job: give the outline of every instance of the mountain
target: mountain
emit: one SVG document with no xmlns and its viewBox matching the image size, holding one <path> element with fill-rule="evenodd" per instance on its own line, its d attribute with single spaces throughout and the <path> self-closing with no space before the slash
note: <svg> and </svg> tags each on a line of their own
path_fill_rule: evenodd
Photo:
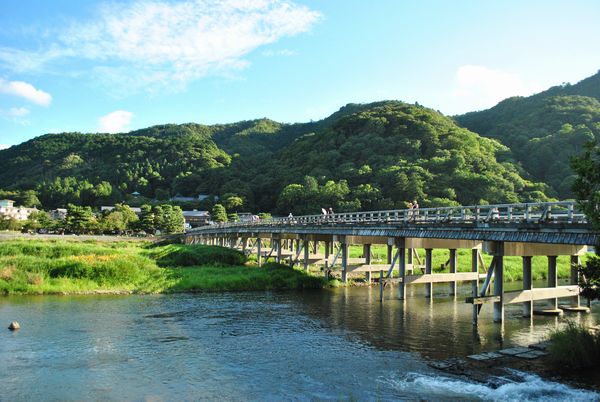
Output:
<svg viewBox="0 0 600 402">
<path fill-rule="evenodd" d="M 496 139 L 511 149 L 511 158 L 521 165 L 531 179 L 549 184 L 551 188 L 550 195 L 563 199 L 573 197 L 571 188 L 574 178 L 569 162 L 571 157 L 581 152 L 582 145 L 591 140 L 597 140 L 600 135 L 600 71 L 593 76 L 585 79 L 574 85 L 569 84 L 553 87 L 543 92 L 527 97 L 518 97 L 508 98 L 492 108 L 482 111 L 468 113 L 454 118 L 459 125 L 484 136 Z"/>
<path fill-rule="evenodd" d="M 195 196 L 199 194 L 219 196 L 229 209 L 305 213 L 317 212 L 325 206 L 340 210 L 402 208 L 407 201 L 417 198 L 422 206 L 546 200 L 546 185 L 523 179 L 518 167 L 507 159 L 510 150 L 495 140 L 484 138 L 455 124 L 453 120 L 427 108 L 395 101 L 385 101 L 368 104 L 349 104 L 327 118 L 316 122 L 288 124 L 262 119 L 221 125 L 181 124 L 160 125 L 124 134 L 92 134 L 70 133 L 44 135 L 0 152 L 0 189 L 0 197 L 24 198 L 20 192 L 34 189 L 44 207 L 59 207 L 70 203 L 97 205 L 122 201 L 137 203 L 166 199 L 174 195 Z M 210 199 L 193 207 L 210 208 Z"/>
</svg>

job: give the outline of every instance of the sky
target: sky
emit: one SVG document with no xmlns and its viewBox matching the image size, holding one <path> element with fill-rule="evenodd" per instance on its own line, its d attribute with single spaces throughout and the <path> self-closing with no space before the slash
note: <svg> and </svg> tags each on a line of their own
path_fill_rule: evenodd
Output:
<svg viewBox="0 0 600 402">
<path fill-rule="evenodd" d="M 565 82 L 575 83 L 600 71 L 600 1 L 427 0 L 421 1 L 382 0 L 138 0 L 113 2 L 86 0 L 3 0 L 0 9 L 0 150 L 46 133 L 72 132 L 107 133 L 125 132 L 158 124 L 195 122 L 204 124 L 225 123 L 266 117 L 288 123 L 322 119 L 349 103 L 361 103 L 391 99 L 424 105 L 450 115 L 489 108 L 506 97 L 529 95 Z"/>
</svg>

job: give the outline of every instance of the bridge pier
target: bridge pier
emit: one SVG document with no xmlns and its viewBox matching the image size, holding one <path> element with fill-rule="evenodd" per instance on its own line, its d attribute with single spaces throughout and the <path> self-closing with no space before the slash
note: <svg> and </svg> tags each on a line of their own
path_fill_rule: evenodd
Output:
<svg viewBox="0 0 600 402">
<path fill-rule="evenodd" d="M 371 265 L 371 244 L 364 244 L 363 247 L 363 255 L 365 258 L 365 264 L 367 265 Z M 372 275 L 370 270 L 366 272 L 365 273 L 365 278 L 367 283 L 370 284 L 372 279 Z"/>
<path fill-rule="evenodd" d="M 558 279 L 557 274 L 557 256 L 548 256 L 548 276 L 547 274 L 548 282 L 548 288 L 556 288 Z M 556 298 L 549 299 L 550 309 L 558 312 L 558 299 Z"/>
<path fill-rule="evenodd" d="M 432 251 L 434 251 L 430 248 L 426 248 L 425 251 L 425 274 L 427 275 L 431 275 L 432 273 Z M 430 298 L 432 298 L 433 290 L 433 282 L 430 281 L 425 284 L 425 297 Z"/>
<path fill-rule="evenodd" d="M 399 254 L 399 276 L 400 280 L 399 293 L 400 300 L 404 300 L 406 297 L 406 238 L 396 238 L 396 244 L 397 250 Z"/>
<path fill-rule="evenodd" d="M 523 282 L 523 291 L 533 290 L 532 273 L 532 256 L 522 256 Z M 523 304 L 523 317 L 533 317 L 533 301 L 524 301 Z"/>
<path fill-rule="evenodd" d="M 256 241 L 257 253 L 257 262 L 259 267 L 263 266 L 262 265 L 262 240 L 259 236 Z"/>
<path fill-rule="evenodd" d="M 308 271 L 309 261 L 309 257 L 310 247 L 309 243 L 310 243 L 307 236 L 304 236 L 303 243 L 304 264 L 303 265 L 305 271 Z"/>
<path fill-rule="evenodd" d="M 347 279 L 348 267 L 349 247 L 347 243 L 346 244 L 346 239 L 344 236 L 341 241 L 340 247 L 342 248 L 342 281 L 343 283 L 347 283 Z"/>
<path fill-rule="evenodd" d="M 579 272 L 578 267 L 580 264 L 580 259 L 578 255 L 570 255 L 570 285 L 579 285 Z M 580 307 L 580 298 L 579 294 L 574 296 L 572 300 L 572 307 L 579 309 Z"/>
<path fill-rule="evenodd" d="M 271 240 L 274 242 L 273 244 L 275 248 L 276 254 L 276 261 L 279 265 L 281 263 L 282 259 L 282 250 L 281 246 L 282 242 L 280 238 L 278 237 Z"/>
<path fill-rule="evenodd" d="M 504 302 L 503 298 L 504 294 L 504 285 L 503 281 L 504 273 L 504 242 L 496 242 L 496 248 L 494 256 L 495 261 L 494 276 L 494 296 L 499 297 L 499 301 L 495 301 L 493 305 L 493 322 L 502 323 L 504 319 Z"/>
<path fill-rule="evenodd" d="M 472 281 L 471 280 L 472 293 L 471 291 L 473 297 L 477 297 L 479 290 L 479 249 L 471 249 L 471 272 L 476 273 L 478 278 Z M 478 314 L 478 308 L 476 305 L 472 305 L 473 311 L 474 324 L 477 322 Z"/>
<path fill-rule="evenodd" d="M 457 271 L 457 256 L 456 249 L 449 249 L 449 272 L 455 274 Z M 452 281 L 451 283 L 450 281 L 450 287 L 449 294 L 455 298 L 456 298 L 457 288 L 457 283 L 456 281 Z"/>
</svg>

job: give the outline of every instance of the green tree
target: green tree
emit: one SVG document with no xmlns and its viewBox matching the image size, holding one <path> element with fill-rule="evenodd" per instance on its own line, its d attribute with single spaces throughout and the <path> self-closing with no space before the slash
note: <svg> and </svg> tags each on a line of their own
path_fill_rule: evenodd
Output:
<svg viewBox="0 0 600 402">
<path fill-rule="evenodd" d="M 92 231 L 96 228 L 96 220 L 94 216 L 90 207 L 85 207 L 69 204 L 67 208 L 66 225 L 68 230 L 74 233 L 80 234 Z"/>
<path fill-rule="evenodd" d="M 47 212 L 43 211 L 33 211 L 29 216 L 23 227 L 25 229 L 29 231 L 37 231 L 41 229 L 52 230 L 57 224 L 52 220 Z"/>
<path fill-rule="evenodd" d="M 585 213 L 588 219 L 596 230 L 600 230 L 600 148 L 596 142 L 591 142 L 585 145 L 585 151 L 579 156 L 572 159 L 572 168 L 577 174 L 572 190 L 576 195 L 579 204 Z M 600 257 L 598 254 L 600 245 L 596 245 L 596 255 L 588 258 L 585 264 L 579 267 L 581 278 L 580 282 L 581 294 L 585 297 L 591 299 L 600 299 Z"/>
<path fill-rule="evenodd" d="M 141 206 L 141 212 L 139 220 L 139 228 L 145 232 L 149 234 L 154 234 L 156 230 L 154 210 L 153 212 L 151 205 L 146 204 Z"/>
<path fill-rule="evenodd" d="M 226 222 L 228 221 L 227 214 L 225 207 L 221 204 L 215 204 L 212 209 L 211 213 L 212 219 L 215 222 Z"/>
</svg>

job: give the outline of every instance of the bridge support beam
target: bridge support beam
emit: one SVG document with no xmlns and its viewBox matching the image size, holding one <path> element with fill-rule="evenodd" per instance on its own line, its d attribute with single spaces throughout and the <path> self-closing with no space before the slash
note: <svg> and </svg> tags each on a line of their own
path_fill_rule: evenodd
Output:
<svg viewBox="0 0 600 402">
<path fill-rule="evenodd" d="M 477 278 L 471 282 L 472 292 L 471 292 L 473 297 L 477 297 L 479 292 L 479 249 L 471 249 L 471 272 L 477 273 Z M 472 312 L 473 314 L 473 323 L 476 324 L 478 319 L 478 306 L 474 305 L 472 306 L 473 310 Z"/>
<path fill-rule="evenodd" d="M 572 255 L 570 258 L 570 285 L 579 285 L 579 272 L 578 267 L 580 264 L 580 258 L 576 255 Z M 580 306 L 580 296 L 578 295 L 573 297 L 572 306 L 579 308 Z"/>
<path fill-rule="evenodd" d="M 363 247 L 363 255 L 365 259 L 365 264 L 370 266 L 371 262 L 371 244 L 364 244 Z M 365 274 L 365 278 L 367 283 L 370 284 L 372 279 L 371 271 L 367 271 Z"/>
<path fill-rule="evenodd" d="M 533 290 L 532 277 L 532 256 L 523 256 L 522 259 L 523 267 L 522 265 L 523 273 L 523 290 Z M 523 303 L 523 317 L 532 317 L 533 313 L 533 301 L 527 301 Z"/>
<path fill-rule="evenodd" d="M 342 281 L 343 283 L 347 283 L 348 263 L 349 251 L 349 247 L 347 243 L 345 238 L 342 238 L 340 246 L 342 249 L 342 256 L 341 254 L 342 262 Z"/>
<path fill-rule="evenodd" d="M 504 318 L 504 309 L 503 298 L 504 292 L 503 279 L 504 269 L 503 265 L 504 249 L 504 242 L 497 242 L 496 245 L 495 256 L 494 285 L 494 296 L 499 297 L 499 301 L 495 301 L 493 305 L 493 321 L 495 322 L 502 323 Z"/>
<path fill-rule="evenodd" d="M 457 271 L 457 256 L 456 249 L 450 249 L 449 252 L 449 265 L 450 273 L 456 273 Z M 455 297 L 456 299 L 457 287 L 457 283 L 458 282 L 454 281 L 450 283 L 450 288 L 449 293 L 450 295 Z"/>
<path fill-rule="evenodd" d="M 282 259 L 282 242 L 280 238 L 275 238 L 271 241 L 275 242 L 272 244 L 275 246 L 276 256 L 276 261 L 277 263 L 281 263 Z"/>
<path fill-rule="evenodd" d="M 259 267 L 263 266 L 262 265 L 262 240 L 259 236 L 256 241 L 257 253 L 257 262 Z"/>
<path fill-rule="evenodd" d="M 402 300 L 406 299 L 406 285 L 405 281 L 406 277 L 406 247 L 405 249 L 406 243 L 405 238 L 396 238 L 396 247 L 398 248 L 399 258 L 398 256 L 399 262 L 399 277 L 401 281 L 399 288 L 399 298 Z"/>
<path fill-rule="evenodd" d="M 432 274 L 432 250 L 431 248 L 427 248 L 426 250 L 425 248 L 425 274 Z M 433 288 L 433 284 L 432 282 L 428 282 L 425 286 L 425 297 L 430 298 L 432 298 Z"/>
<path fill-rule="evenodd" d="M 303 257 L 304 261 L 303 262 L 303 266 L 305 271 L 308 271 L 309 261 L 309 250 L 310 252 L 309 245 L 309 241 L 307 236 L 305 236 L 303 242 Z"/>
<path fill-rule="evenodd" d="M 548 256 L 548 287 L 553 288 L 557 288 L 557 256 Z M 550 303 L 550 309 L 554 310 L 558 310 L 558 298 L 549 299 Z"/>
<path fill-rule="evenodd" d="M 325 244 L 325 264 L 324 268 L 325 280 L 329 280 L 329 261 L 330 251 L 332 248 L 332 241 L 326 241 Z"/>
</svg>

